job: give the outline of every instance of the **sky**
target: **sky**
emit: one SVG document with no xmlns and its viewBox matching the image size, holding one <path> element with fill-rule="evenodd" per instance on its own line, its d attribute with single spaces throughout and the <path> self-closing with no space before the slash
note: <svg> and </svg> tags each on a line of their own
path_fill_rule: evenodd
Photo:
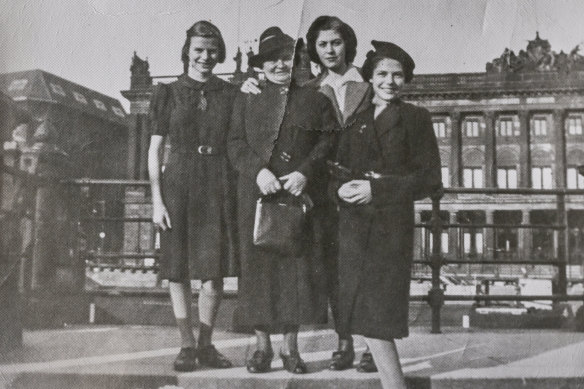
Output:
<svg viewBox="0 0 584 389">
<path fill-rule="evenodd" d="M 203 19 L 212 21 L 221 29 L 227 48 L 227 61 L 216 68 L 217 73 L 234 71 L 233 57 L 239 45 L 243 49 L 257 46 L 257 39 L 265 28 L 276 25 L 292 36 L 304 36 L 310 24 L 317 16 L 325 14 L 338 16 L 354 28 L 359 40 L 355 64 L 361 66 L 372 39 L 391 41 L 400 45 L 410 53 L 416 62 L 415 73 L 438 73 L 483 72 L 487 62 L 500 55 L 507 46 L 518 53 L 539 30 L 541 38 L 550 40 L 553 50 L 568 52 L 580 43 L 584 52 L 584 5 L 581 0 L 403 0 L 82 0 L 0 0 L 0 73 L 34 69 L 39 68 L 119 99 L 127 109 L 129 104 L 119 92 L 129 88 L 131 59 L 134 51 L 142 58 L 148 58 L 152 76 L 179 74 L 182 70 L 180 54 L 186 31 L 194 22 Z"/>
</svg>

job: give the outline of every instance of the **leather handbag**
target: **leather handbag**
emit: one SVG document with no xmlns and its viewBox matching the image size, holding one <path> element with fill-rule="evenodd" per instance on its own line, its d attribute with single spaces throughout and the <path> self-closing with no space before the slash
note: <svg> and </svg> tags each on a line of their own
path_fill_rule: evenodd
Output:
<svg viewBox="0 0 584 389">
<path fill-rule="evenodd" d="M 295 202 L 283 201 L 266 197 L 261 197 L 257 200 L 253 234 L 253 242 L 256 246 L 271 250 L 283 255 L 295 255 L 299 254 L 302 248 L 302 242 L 308 213 L 312 207 L 312 202 L 309 196 L 305 194 Z"/>
</svg>

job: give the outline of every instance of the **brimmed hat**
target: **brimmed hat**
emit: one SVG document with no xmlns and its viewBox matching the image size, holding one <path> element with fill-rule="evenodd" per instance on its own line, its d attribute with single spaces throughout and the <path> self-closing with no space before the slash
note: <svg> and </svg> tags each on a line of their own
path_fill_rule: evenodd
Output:
<svg viewBox="0 0 584 389">
<path fill-rule="evenodd" d="M 407 52 L 394 43 L 374 40 L 371 43 L 375 50 L 370 50 L 362 67 L 362 75 L 365 80 L 369 80 L 372 76 L 373 70 L 374 59 L 379 58 L 389 58 L 394 59 L 401 63 L 404 73 L 405 83 L 410 82 L 413 77 L 413 71 L 415 67 L 415 62 Z"/>
<path fill-rule="evenodd" d="M 260 38 L 258 54 L 256 54 L 250 57 L 248 62 L 251 67 L 262 67 L 263 62 L 273 55 L 285 49 L 289 49 L 294 50 L 295 44 L 295 40 L 291 37 L 283 32 L 279 27 L 270 27 L 261 34 Z"/>
</svg>

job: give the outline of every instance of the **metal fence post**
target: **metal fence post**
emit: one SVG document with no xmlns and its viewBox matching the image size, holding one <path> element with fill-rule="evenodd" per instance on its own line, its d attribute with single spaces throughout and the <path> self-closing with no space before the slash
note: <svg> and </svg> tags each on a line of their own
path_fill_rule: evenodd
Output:
<svg viewBox="0 0 584 389">
<path fill-rule="evenodd" d="M 441 245 L 442 241 L 443 223 L 440 216 L 440 201 L 443 195 L 442 191 L 437 191 L 432 197 L 432 216 L 431 220 L 432 242 L 431 266 L 432 272 L 432 287 L 428 293 L 428 302 L 432 311 L 432 326 L 431 333 L 441 333 L 441 308 L 444 302 L 444 293 L 441 287 L 440 276 L 441 268 L 443 264 L 442 247 Z"/>
</svg>

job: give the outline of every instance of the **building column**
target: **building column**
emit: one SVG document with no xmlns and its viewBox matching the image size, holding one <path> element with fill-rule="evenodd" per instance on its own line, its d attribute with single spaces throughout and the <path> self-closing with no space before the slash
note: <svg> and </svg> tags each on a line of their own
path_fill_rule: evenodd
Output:
<svg viewBox="0 0 584 389">
<path fill-rule="evenodd" d="M 518 113 L 520 124 L 520 154 L 519 158 L 520 162 L 519 180 L 519 188 L 531 188 L 531 174 L 530 141 L 529 112 L 530 111 L 524 111 L 519 111 Z"/>
<path fill-rule="evenodd" d="M 414 228 L 414 259 L 418 259 L 425 260 L 424 253 L 424 244 L 423 240 L 424 234 L 422 234 L 423 228 Z M 415 213 L 415 224 L 419 224 L 422 223 L 421 213 L 417 210 Z M 429 233 L 429 229 L 425 229 L 426 232 Z"/>
<path fill-rule="evenodd" d="M 531 257 L 532 247 L 532 237 L 533 229 L 521 228 L 518 231 L 518 252 L 522 259 L 527 259 Z M 522 212 L 522 216 L 521 225 L 528 225 L 530 222 L 530 215 L 528 209 L 524 209 Z"/>
<path fill-rule="evenodd" d="M 451 148 L 450 163 L 450 179 L 451 187 L 458 187 L 462 186 L 462 149 L 461 116 L 460 112 L 453 111 L 450 112 L 451 124 L 451 135 L 450 144 Z"/>
<path fill-rule="evenodd" d="M 553 110 L 553 127 L 554 133 L 553 133 L 555 156 L 555 168 L 554 172 L 555 180 L 555 188 L 566 188 L 566 141 L 564 121 L 565 121 L 566 111 L 562 109 Z"/>
<path fill-rule="evenodd" d="M 485 259 L 491 260 L 494 258 L 495 248 L 495 236 L 494 229 L 486 227 L 484 231 L 484 246 L 483 251 Z M 494 224 L 494 210 L 485 210 L 486 224 Z"/>
<path fill-rule="evenodd" d="M 148 150 L 150 142 L 150 129 L 148 123 L 148 116 L 145 114 L 137 114 L 137 133 L 140 140 L 140 147 L 138 155 L 139 155 L 138 177 L 136 178 L 143 180 L 148 178 Z"/>
<path fill-rule="evenodd" d="M 449 248 L 447 258 L 456 259 L 459 248 L 458 245 L 459 245 L 458 238 L 459 232 L 459 228 L 450 227 L 448 230 L 449 242 Z M 449 211 L 449 224 L 457 224 L 457 215 L 455 211 Z"/>
<path fill-rule="evenodd" d="M 485 130 L 484 136 L 485 146 L 485 179 L 486 187 L 497 187 L 496 164 L 496 142 L 495 119 L 495 113 L 491 111 L 484 112 Z"/>
</svg>

